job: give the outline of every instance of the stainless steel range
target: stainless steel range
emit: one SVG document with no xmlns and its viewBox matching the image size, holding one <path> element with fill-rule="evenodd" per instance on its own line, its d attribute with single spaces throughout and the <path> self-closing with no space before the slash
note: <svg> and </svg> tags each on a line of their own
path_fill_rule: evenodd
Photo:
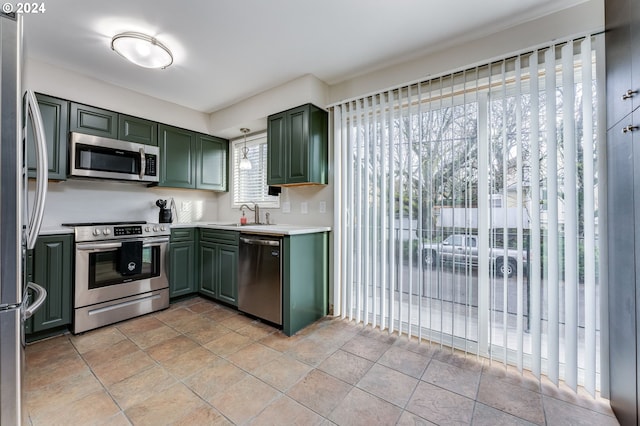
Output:
<svg viewBox="0 0 640 426">
<path fill-rule="evenodd" d="M 75 230 L 75 277 L 73 333 L 78 333 L 169 307 L 168 279 L 165 270 L 165 261 L 168 250 L 170 230 L 168 225 L 140 222 L 116 223 L 99 223 L 64 224 L 64 226 L 73 226 Z"/>
</svg>

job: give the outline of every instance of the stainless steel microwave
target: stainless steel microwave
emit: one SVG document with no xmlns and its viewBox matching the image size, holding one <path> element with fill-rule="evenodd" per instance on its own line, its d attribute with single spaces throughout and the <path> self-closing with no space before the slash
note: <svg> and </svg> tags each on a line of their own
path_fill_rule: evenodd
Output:
<svg viewBox="0 0 640 426">
<path fill-rule="evenodd" d="M 70 140 L 70 176 L 147 182 L 159 182 L 158 168 L 159 158 L 159 147 L 72 132 Z"/>
</svg>

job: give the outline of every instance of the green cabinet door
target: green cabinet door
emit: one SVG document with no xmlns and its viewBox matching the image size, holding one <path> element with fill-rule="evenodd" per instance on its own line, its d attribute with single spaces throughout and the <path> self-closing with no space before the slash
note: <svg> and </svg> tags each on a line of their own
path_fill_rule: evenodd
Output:
<svg viewBox="0 0 640 426">
<path fill-rule="evenodd" d="M 199 247 L 199 263 L 200 267 L 199 284 L 199 292 L 213 298 L 217 298 L 218 293 L 216 288 L 218 283 L 217 274 L 219 259 L 217 245 L 206 241 L 201 241 Z"/>
<path fill-rule="evenodd" d="M 160 186 L 184 188 L 196 188 L 196 133 L 190 131 L 161 124 L 158 125 L 158 136 L 160 152 Z"/>
<path fill-rule="evenodd" d="M 237 307 L 237 280 L 238 258 L 239 250 L 238 246 L 218 245 L 219 271 L 219 281 L 218 298 L 223 301 Z"/>
<path fill-rule="evenodd" d="M 47 297 L 45 303 L 35 312 L 31 329 L 33 333 L 57 327 L 70 325 L 72 316 L 72 287 L 73 239 L 72 235 L 39 236 L 33 252 L 33 282 L 42 286 L 47 290 Z"/>
<path fill-rule="evenodd" d="M 327 184 L 328 150 L 328 115 L 326 111 L 311 104 L 300 106 L 268 117 L 268 160 L 267 181 L 268 185 Z"/>
<path fill-rule="evenodd" d="M 328 308 L 328 232 L 286 236 L 283 240 L 283 268 L 282 272 L 283 294 L 283 332 L 289 337 L 327 314 Z"/>
<path fill-rule="evenodd" d="M 158 123 L 136 117 L 120 114 L 118 116 L 118 139 L 131 142 L 156 146 L 158 145 L 157 135 Z"/>
<path fill-rule="evenodd" d="M 43 122 L 47 145 L 48 165 L 48 178 L 54 180 L 65 180 L 67 176 L 67 154 L 69 122 L 69 102 L 64 100 L 40 94 L 36 94 L 39 107 Z M 35 177 L 36 162 L 34 138 L 33 128 L 30 119 L 27 123 L 27 154 L 28 176 Z"/>
<path fill-rule="evenodd" d="M 286 148 L 286 114 L 285 112 L 273 115 L 268 118 L 268 124 L 267 143 L 268 149 L 267 160 L 267 183 L 270 185 L 286 184 L 285 156 Z"/>
<path fill-rule="evenodd" d="M 239 243 L 239 232 L 202 228 L 199 234 L 199 262 L 200 266 L 199 289 L 200 293 L 237 307 L 237 278 Z"/>
<path fill-rule="evenodd" d="M 192 241 L 184 241 L 180 242 L 170 242 L 169 280 L 170 298 L 187 295 L 196 292 L 195 259 L 195 243 Z"/>
<path fill-rule="evenodd" d="M 208 135 L 197 134 L 197 151 L 196 155 L 197 161 L 197 178 L 196 187 L 199 189 L 207 189 L 219 191 L 227 191 L 228 173 L 227 169 L 228 157 L 228 141 Z"/>
<path fill-rule="evenodd" d="M 72 102 L 70 105 L 70 118 L 69 131 L 116 139 L 118 138 L 118 113 L 111 111 L 97 108 Z"/>
<path fill-rule="evenodd" d="M 301 183 L 308 182 L 309 178 L 309 109 L 306 107 L 302 107 L 289 111 L 287 131 L 288 148 L 286 151 L 286 183 Z"/>
</svg>

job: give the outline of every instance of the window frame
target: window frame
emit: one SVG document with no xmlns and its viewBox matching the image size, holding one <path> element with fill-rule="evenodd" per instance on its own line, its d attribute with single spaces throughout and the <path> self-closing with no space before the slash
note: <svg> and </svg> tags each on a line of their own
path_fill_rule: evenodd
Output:
<svg viewBox="0 0 640 426">
<path fill-rule="evenodd" d="M 241 150 L 245 143 L 245 136 L 230 141 L 231 172 L 230 177 L 231 183 L 230 187 L 231 199 L 231 208 L 240 208 L 241 204 L 256 203 L 262 208 L 266 208 L 275 209 L 280 208 L 280 196 L 268 196 L 268 185 L 266 185 L 267 177 L 267 169 L 268 155 L 264 156 L 263 170 L 265 186 L 261 199 L 243 200 L 239 195 L 240 201 L 236 200 L 236 196 L 239 189 L 237 185 L 237 178 L 243 171 L 238 169 L 239 165 Z M 267 143 L 267 131 L 257 133 L 246 137 L 246 146 L 250 149 Z M 254 163 L 253 167 L 257 167 Z"/>
</svg>

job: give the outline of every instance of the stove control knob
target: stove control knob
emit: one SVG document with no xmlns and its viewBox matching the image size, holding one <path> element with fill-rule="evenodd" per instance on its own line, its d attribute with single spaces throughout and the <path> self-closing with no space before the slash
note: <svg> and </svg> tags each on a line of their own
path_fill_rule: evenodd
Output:
<svg viewBox="0 0 640 426">
<path fill-rule="evenodd" d="M 93 231 L 93 235 L 95 236 L 99 236 L 101 233 L 100 229 L 96 228 Z"/>
<path fill-rule="evenodd" d="M 166 227 L 163 225 L 162 227 L 161 225 L 161 229 L 160 227 L 161 231 L 166 231 Z"/>
<path fill-rule="evenodd" d="M 103 232 L 104 235 L 109 235 L 111 234 L 111 230 L 109 228 L 105 228 Z"/>
<path fill-rule="evenodd" d="M 157 225 L 153 227 L 153 231 L 156 232 L 158 232 L 159 229 Z"/>
<path fill-rule="evenodd" d="M 145 228 L 145 232 L 149 232 L 151 231 L 151 227 L 150 226 L 146 226 Z"/>
</svg>

